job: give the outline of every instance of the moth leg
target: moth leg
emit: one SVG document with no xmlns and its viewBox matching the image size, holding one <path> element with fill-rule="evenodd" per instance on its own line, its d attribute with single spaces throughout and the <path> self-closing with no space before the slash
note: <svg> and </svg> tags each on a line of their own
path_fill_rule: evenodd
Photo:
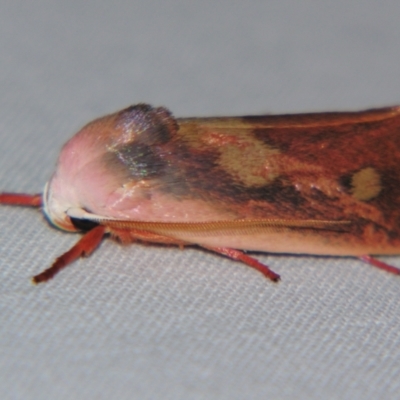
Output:
<svg viewBox="0 0 400 400">
<path fill-rule="evenodd" d="M 215 247 L 201 246 L 207 249 L 226 256 L 234 260 L 240 261 L 264 274 L 265 276 L 274 282 L 278 282 L 280 280 L 280 276 L 274 272 L 267 266 L 261 263 L 257 260 L 247 255 L 243 252 L 239 250 L 229 248 L 221 247 Z"/>
<path fill-rule="evenodd" d="M 177 245 L 181 247 L 191 244 L 181 240 L 147 231 L 135 229 L 128 229 L 108 228 L 111 235 L 117 238 L 123 243 L 131 243 L 132 241 L 139 240 L 143 242 L 147 242 L 171 245 Z M 275 282 L 280 281 L 280 276 L 271 270 L 265 265 L 253 258 L 238 250 L 234 249 L 219 247 L 200 246 L 212 251 L 226 256 L 232 259 L 240 261 L 264 274 L 268 278 Z"/>
<path fill-rule="evenodd" d="M 400 269 L 398 268 L 385 263 L 371 256 L 367 255 L 363 255 L 358 257 L 358 258 L 364 262 L 374 266 L 381 269 L 385 271 L 396 275 L 400 275 Z"/>
<path fill-rule="evenodd" d="M 99 245 L 106 232 L 106 227 L 99 225 L 86 233 L 72 248 L 62 255 L 55 260 L 51 267 L 47 269 L 41 273 L 37 275 L 32 278 L 33 283 L 37 284 L 46 281 L 50 279 L 62 269 L 77 259 L 82 256 L 89 256 Z"/>
<path fill-rule="evenodd" d="M 42 194 L 33 194 L 35 195 L 16 193 L 0 193 L 0 204 L 10 205 L 23 206 L 40 207 L 42 204 Z"/>
<path fill-rule="evenodd" d="M 143 230 L 135 229 L 128 229 L 110 228 L 109 226 L 108 230 L 112 236 L 120 240 L 124 244 L 132 243 L 137 240 L 147 243 L 155 243 L 169 245 L 176 245 L 181 246 L 188 245 L 188 243 L 181 240 L 177 239 L 167 236 Z"/>
</svg>

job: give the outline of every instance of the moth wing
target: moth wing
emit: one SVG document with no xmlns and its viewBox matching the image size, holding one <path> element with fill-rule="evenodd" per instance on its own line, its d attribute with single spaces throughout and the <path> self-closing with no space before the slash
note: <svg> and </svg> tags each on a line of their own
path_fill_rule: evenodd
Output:
<svg viewBox="0 0 400 400">
<path fill-rule="evenodd" d="M 399 107 L 355 113 L 336 113 L 271 116 L 253 116 L 233 118 L 201 118 L 175 119 L 169 114 L 155 124 L 149 119 L 136 134 L 118 137 L 119 142 L 108 146 L 109 151 L 102 161 L 117 184 L 116 189 L 99 208 L 95 199 L 86 209 L 103 217 L 103 223 L 109 220 L 138 221 L 145 223 L 169 223 L 167 227 L 145 225 L 145 229 L 177 235 L 178 228 L 173 223 L 186 223 L 181 237 L 192 237 L 194 242 L 199 242 L 213 231 L 215 222 L 219 223 L 219 232 L 226 234 L 226 242 L 240 245 L 231 247 L 264 249 L 264 242 L 273 240 L 271 231 L 314 231 L 314 245 L 304 252 L 316 253 L 321 243 L 333 241 L 335 246 L 343 250 L 343 242 L 351 252 L 352 245 L 358 251 L 366 246 L 384 250 L 388 247 L 399 247 L 400 238 L 399 181 L 397 172 L 400 159 L 400 116 Z M 132 115 L 124 115 L 124 126 L 131 126 Z M 297 243 L 310 241 L 309 234 L 305 237 L 296 236 Z M 205 224 L 202 232 L 192 233 L 197 224 Z M 245 242 L 231 240 L 235 235 L 248 237 Z M 284 246 L 276 243 L 272 247 L 281 250 Z M 334 253 L 331 245 L 324 253 Z M 251 238 L 256 236 L 258 243 L 253 245 Z M 145 120 L 142 114 L 139 121 Z M 171 117 L 175 123 L 168 122 Z"/>
</svg>

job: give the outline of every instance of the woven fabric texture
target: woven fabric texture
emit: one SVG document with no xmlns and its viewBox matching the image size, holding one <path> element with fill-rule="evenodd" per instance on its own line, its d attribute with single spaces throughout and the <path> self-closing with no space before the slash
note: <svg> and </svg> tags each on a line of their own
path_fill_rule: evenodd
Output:
<svg viewBox="0 0 400 400">
<path fill-rule="evenodd" d="M 280 284 L 272 284 L 255 271 L 219 256 L 193 248 L 184 250 L 138 245 L 123 247 L 107 239 L 91 257 L 78 261 L 47 284 L 32 286 L 30 279 L 76 242 L 79 235 L 63 233 L 51 227 L 37 210 L 0 207 L 0 399 L 6 399 L 288 399 L 392 399 L 400 397 L 400 279 L 348 258 L 255 255 L 283 276 Z M 60 147 L 79 127 L 94 118 L 140 101 L 168 107 L 177 116 L 228 115 L 359 109 L 400 103 L 400 46 L 400 3 L 396 1 L 235 1 L 63 1 L 39 0 L 33 3 L 0 0 L 0 190 L 40 193 L 53 170 Z M 400 266 L 400 257 L 384 257 L 384 261 Z"/>
</svg>

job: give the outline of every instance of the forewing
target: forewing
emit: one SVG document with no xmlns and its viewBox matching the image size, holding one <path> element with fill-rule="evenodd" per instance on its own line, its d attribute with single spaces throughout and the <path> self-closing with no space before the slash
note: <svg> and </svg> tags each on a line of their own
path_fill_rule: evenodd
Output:
<svg viewBox="0 0 400 400">
<path fill-rule="evenodd" d="M 154 121 L 148 110 L 131 108 L 117 117 L 117 123 L 125 138 L 110 145 L 104 161 L 122 183 L 115 193 L 112 202 L 105 207 L 107 213 L 89 210 L 107 217 L 154 222 L 197 222 L 238 220 L 321 221 L 350 221 L 352 235 L 368 235 L 366 228 L 383 235 L 385 240 L 399 240 L 399 223 L 400 179 L 397 171 L 400 159 L 400 119 L 398 107 L 355 113 L 336 113 L 268 116 L 253 116 L 234 118 L 193 118 L 176 120 L 164 109 L 155 113 L 163 117 Z"/>
</svg>

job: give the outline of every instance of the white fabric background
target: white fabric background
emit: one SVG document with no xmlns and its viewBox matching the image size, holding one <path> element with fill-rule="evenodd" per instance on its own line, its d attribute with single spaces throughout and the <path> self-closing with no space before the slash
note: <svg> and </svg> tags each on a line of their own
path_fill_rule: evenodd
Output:
<svg viewBox="0 0 400 400">
<path fill-rule="evenodd" d="M 124 248 L 107 240 L 91 258 L 76 263 L 48 283 L 35 287 L 28 280 L 79 239 L 77 235 L 63 233 L 50 227 L 36 210 L 0 207 L 0 399 L 391 399 L 400 397 L 400 279 L 351 259 L 258 255 L 283 277 L 276 286 L 254 271 L 233 261 L 196 249 L 157 248 L 137 245 Z M 12 191 L 40 192 L 51 173 L 60 147 L 81 125 L 98 116 L 141 101 L 168 107 L 178 116 L 225 115 L 325 110 L 349 110 L 400 103 L 400 4 L 399 0 L 242 1 L 101 1 L 0 0 L 0 188 Z M 392 257 L 384 260 L 400 267 L 400 258 Z"/>
</svg>

